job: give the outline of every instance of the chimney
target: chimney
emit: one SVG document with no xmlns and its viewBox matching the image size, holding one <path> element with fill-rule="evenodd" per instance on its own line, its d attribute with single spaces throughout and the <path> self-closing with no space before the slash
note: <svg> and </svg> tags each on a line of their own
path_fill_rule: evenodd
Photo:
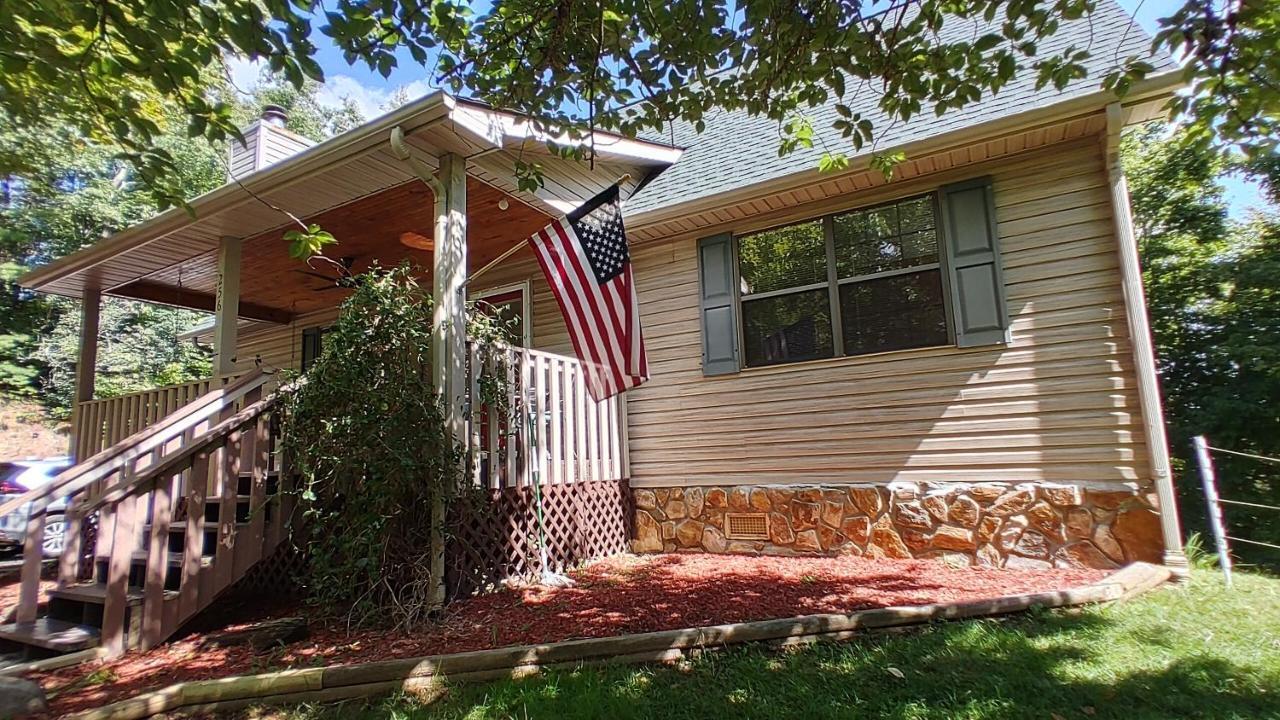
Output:
<svg viewBox="0 0 1280 720">
<path fill-rule="evenodd" d="M 232 139 L 229 150 L 228 181 L 243 178 L 291 156 L 314 144 L 311 140 L 287 130 L 287 114 L 283 108 L 275 105 L 267 105 L 263 109 L 260 117 L 242 131 L 244 143 Z"/>
</svg>

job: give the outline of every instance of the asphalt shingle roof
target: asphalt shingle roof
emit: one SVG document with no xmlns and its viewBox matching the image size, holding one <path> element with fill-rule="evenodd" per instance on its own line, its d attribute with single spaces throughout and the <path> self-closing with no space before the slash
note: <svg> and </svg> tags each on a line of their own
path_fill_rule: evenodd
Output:
<svg viewBox="0 0 1280 720">
<path fill-rule="evenodd" d="M 836 116 L 834 99 L 826 105 L 807 110 L 815 131 L 815 148 L 802 148 L 784 157 L 778 157 L 779 128 L 775 120 L 750 116 L 744 111 L 720 111 L 707 118 L 705 131 L 698 135 L 688 123 L 678 123 L 669 132 L 651 134 L 648 139 L 686 148 L 682 158 L 628 201 L 626 214 L 649 212 L 735 190 L 741 187 L 816 169 L 824 146 L 855 156 L 851 144 L 830 126 Z M 1099 90 L 1102 76 L 1130 55 L 1147 55 L 1151 38 L 1112 0 L 1099 0 L 1096 11 L 1084 19 L 1062 23 L 1057 33 L 1040 45 L 1041 57 L 1073 46 L 1090 51 L 1091 57 L 1084 61 L 1089 76 L 1072 82 L 1060 92 L 1051 88 L 1036 90 L 1034 72 L 1025 69 L 997 95 L 987 97 L 960 110 L 952 110 L 937 118 L 929 108 L 908 122 L 893 124 L 877 107 L 878 95 L 867 88 L 858 97 L 846 96 L 844 103 L 874 122 L 878 151 L 885 151 L 914 141 L 991 121 L 1009 114 L 1045 107 Z M 940 34 L 945 42 L 983 33 L 981 22 L 967 22 L 951 19 Z M 1148 59 L 1160 73 L 1177 67 L 1169 57 L 1162 55 Z"/>
</svg>

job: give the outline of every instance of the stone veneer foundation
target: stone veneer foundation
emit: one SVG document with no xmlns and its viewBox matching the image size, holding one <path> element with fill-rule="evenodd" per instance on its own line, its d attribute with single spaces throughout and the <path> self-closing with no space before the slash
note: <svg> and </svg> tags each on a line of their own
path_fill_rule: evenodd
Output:
<svg viewBox="0 0 1280 720">
<path fill-rule="evenodd" d="M 633 489 L 636 507 L 634 551 L 640 553 L 684 551 L 785 555 L 800 554 L 848 554 L 896 558 L 938 558 L 952 564 L 1043 569 L 1054 565 L 1111 568 L 1133 561 L 1161 562 L 1163 545 L 1155 494 L 1118 484 L 1099 485 L 908 483 L 884 485 L 799 486 L 781 485 Z M 767 540 L 735 539 L 726 533 L 726 513 L 767 518 Z"/>
</svg>

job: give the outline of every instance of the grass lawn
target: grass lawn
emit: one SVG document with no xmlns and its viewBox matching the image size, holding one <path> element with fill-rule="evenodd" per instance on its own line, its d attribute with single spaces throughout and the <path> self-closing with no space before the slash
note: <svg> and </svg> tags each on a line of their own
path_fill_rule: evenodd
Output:
<svg viewBox="0 0 1280 720">
<path fill-rule="evenodd" d="M 1077 612 L 1044 612 L 1001 620 L 940 624 L 909 633 L 870 635 L 856 642 L 826 644 L 786 652 L 753 647 L 709 654 L 680 667 L 616 667 L 554 672 L 540 678 L 455 687 L 441 700 L 426 706 L 404 696 L 363 704 L 250 712 L 249 716 L 300 720 L 348 718 L 829 718 L 1125 718 L 1280 718 L 1280 578 L 1237 572 L 1235 590 L 1227 591 L 1215 571 L 1200 569 L 1188 587 L 1161 590 L 1126 604 Z"/>
</svg>

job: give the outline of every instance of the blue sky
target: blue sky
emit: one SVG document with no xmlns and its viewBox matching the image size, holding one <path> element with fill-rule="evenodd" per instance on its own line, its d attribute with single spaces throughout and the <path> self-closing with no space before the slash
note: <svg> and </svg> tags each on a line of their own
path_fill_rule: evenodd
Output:
<svg viewBox="0 0 1280 720">
<path fill-rule="evenodd" d="M 320 50 L 317 58 L 328 78 L 322 97 L 323 101 L 335 103 L 346 97 L 352 98 L 369 118 L 382 113 L 382 106 L 397 88 L 404 87 L 411 97 L 417 97 L 433 89 L 423 68 L 417 66 L 406 56 L 401 59 L 401 66 L 387 79 L 359 64 L 354 66 L 348 65 L 337 50 L 322 35 L 316 39 Z M 1150 34 L 1156 30 L 1158 19 L 1169 15 L 1182 5 L 1182 0 L 1117 0 L 1126 11 L 1135 16 L 1139 24 Z M 1257 186 L 1237 178 L 1227 178 L 1224 183 L 1233 217 L 1244 217 L 1250 209 L 1264 204 L 1263 197 Z M 242 87 L 253 82 L 257 70 L 241 65 L 234 74 L 238 85 Z"/>
</svg>

